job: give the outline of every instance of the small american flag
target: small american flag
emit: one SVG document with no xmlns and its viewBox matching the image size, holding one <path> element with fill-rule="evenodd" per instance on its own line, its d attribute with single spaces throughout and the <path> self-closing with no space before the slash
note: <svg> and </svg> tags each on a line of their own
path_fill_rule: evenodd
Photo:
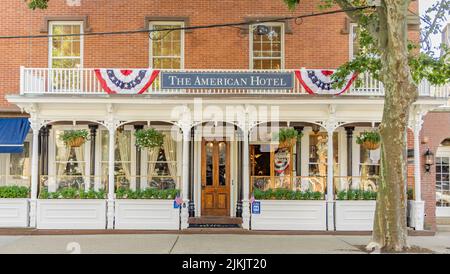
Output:
<svg viewBox="0 0 450 274">
<path fill-rule="evenodd" d="M 181 198 L 179 194 L 178 193 L 175 199 L 176 204 L 181 205 L 183 203 L 183 199 Z"/>
</svg>

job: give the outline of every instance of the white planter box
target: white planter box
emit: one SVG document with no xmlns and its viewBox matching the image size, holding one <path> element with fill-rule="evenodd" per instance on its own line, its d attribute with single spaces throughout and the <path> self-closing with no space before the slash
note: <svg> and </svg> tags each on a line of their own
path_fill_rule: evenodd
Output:
<svg viewBox="0 0 450 274">
<path fill-rule="evenodd" d="M 260 214 L 252 214 L 251 221 L 251 229 L 254 230 L 326 230 L 326 201 L 286 200 L 260 200 Z"/>
<path fill-rule="evenodd" d="M 28 227 L 29 206 L 27 198 L 16 198 L 10 199 L 0 198 L 0 227 Z"/>
<path fill-rule="evenodd" d="M 415 225 L 415 221 L 414 214 L 415 216 L 414 205 L 414 200 L 408 200 L 407 203 L 407 220 L 408 226 L 413 228 L 417 225 Z"/>
<path fill-rule="evenodd" d="M 376 200 L 366 201 L 336 201 L 335 208 L 335 224 L 336 230 L 341 231 L 369 231 L 373 230 L 373 226 L 376 204 Z"/>
<path fill-rule="evenodd" d="M 37 202 L 37 229 L 106 229 L 106 200 L 62 199 L 39 199 Z"/>
<path fill-rule="evenodd" d="M 173 209 L 173 200 L 157 200 L 147 199 L 149 200 L 141 199 L 136 200 L 130 199 L 117 199 L 115 202 L 115 229 L 129 229 L 178 230 L 180 227 L 180 216 L 179 209 Z"/>
</svg>

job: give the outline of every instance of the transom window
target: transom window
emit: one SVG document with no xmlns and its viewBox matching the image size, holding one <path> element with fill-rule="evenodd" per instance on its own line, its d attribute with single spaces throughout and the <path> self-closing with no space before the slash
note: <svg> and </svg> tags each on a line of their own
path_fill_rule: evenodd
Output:
<svg viewBox="0 0 450 274">
<path fill-rule="evenodd" d="M 184 27 L 184 22 L 152 22 L 149 27 L 154 30 L 163 30 L 165 31 L 152 32 L 150 35 L 150 61 L 151 67 L 161 69 L 179 69 L 183 68 L 184 48 L 184 31 L 180 30 L 167 30 L 170 29 Z"/>
<path fill-rule="evenodd" d="M 282 69 L 284 66 L 284 23 L 272 23 L 270 24 L 264 24 L 268 29 L 268 33 L 262 35 L 257 33 L 255 29 L 255 25 L 250 26 L 250 63 L 252 69 Z"/>
<path fill-rule="evenodd" d="M 82 67 L 83 36 L 74 35 L 76 36 L 58 36 L 49 38 L 49 67 L 56 68 L 75 68 Z M 50 22 L 50 35 L 62 35 L 81 34 L 83 33 L 82 22 Z"/>
</svg>

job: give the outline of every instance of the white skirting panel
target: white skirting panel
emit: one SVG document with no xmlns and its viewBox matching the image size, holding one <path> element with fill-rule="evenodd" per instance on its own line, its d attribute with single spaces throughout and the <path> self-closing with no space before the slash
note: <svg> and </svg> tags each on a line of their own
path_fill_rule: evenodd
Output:
<svg viewBox="0 0 450 274">
<path fill-rule="evenodd" d="M 335 222 L 336 230 L 341 231 L 369 231 L 373 230 L 373 226 L 375 210 L 376 206 L 376 201 L 336 201 L 335 206 Z"/>
<path fill-rule="evenodd" d="M 416 226 L 415 221 L 415 217 L 414 219 L 415 214 L 414 207 L 414 200 L 408 200 L 407 203 L 407 222 L 408 226 L 414 228 Z"/>
<path fill-rule="evenodd" d="M 106 200 L 91 200 L 57 199 L 51 200 L 53 199 L 44 200 L 42 199 L 37 201 L 37 229 L 106 229 Z"/>
<path fill-rule="evenodd" d="M 275 200 L 260 200 L 260 214 L 252 214 L 251 221 L 251 229 L 254 230 L 326 230 L 326 201 L 319 201 Z"/>
<path fill-rule="evenodd" d="M 10 199 L 6 199 L 2 198 L 0 201 L 0 227 L 28 227 L 28 216 L 29 210 L 28 199 L 24 198 Z"/>
<path fill-rule="evenodd" d="M 180 213 L 179 209 L 174 209 L 173 206 L 174 200 L 146 200 L 118 199 L 115 203 L 115 229 L 137 229 L 170 230 L 178 230 L 180 227 Z"/>
</svg>

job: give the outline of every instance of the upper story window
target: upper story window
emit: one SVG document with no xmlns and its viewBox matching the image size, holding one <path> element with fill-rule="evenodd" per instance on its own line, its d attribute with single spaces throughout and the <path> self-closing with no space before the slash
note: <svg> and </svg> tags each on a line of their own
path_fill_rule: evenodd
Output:
<svg viewBox="0 0 450 274">
<path fill-rule="evenodd" d="M 150 65 L 152 68 L 165 69 L 180 69 L 184 67 L 184 31 L 180 30 L 168 30 L 168 29 L 184 27 L 184 22 L 150 22 L 150 29 L 160 30 L 164 30 L 151 33 L 150 40 Z"/>
<path fill-rule="evenodd" d="M 280 69 L 284 68 L 284 23 L 267 23 L 263 25 L 268 28 L 267 34 L 259 34 L 255 29 L 255 25 L 250 26 L 250 69 Z"/>
<path fill-rule="evenodd" d="M 49 38 L 49 67 L 56 68 L 75 68 L 82 67 L 83 43 L 83 36 L 73 35 L 75 36 L 58 36 Z M 49 31 L 51 35 L 83 34 L 83 22 L 73 22 L 67 21 L 57 22 L 50 22 Z"/>
<path fill-rule="evenodd" d="M 353 23 L 350 24 L 349 43 L 349 54 L 350 60 L 354 59 L 358 54 L 360 49 L 359 42 L 358 33 L 358 29 L 357 24 Z"/>
</svg>

